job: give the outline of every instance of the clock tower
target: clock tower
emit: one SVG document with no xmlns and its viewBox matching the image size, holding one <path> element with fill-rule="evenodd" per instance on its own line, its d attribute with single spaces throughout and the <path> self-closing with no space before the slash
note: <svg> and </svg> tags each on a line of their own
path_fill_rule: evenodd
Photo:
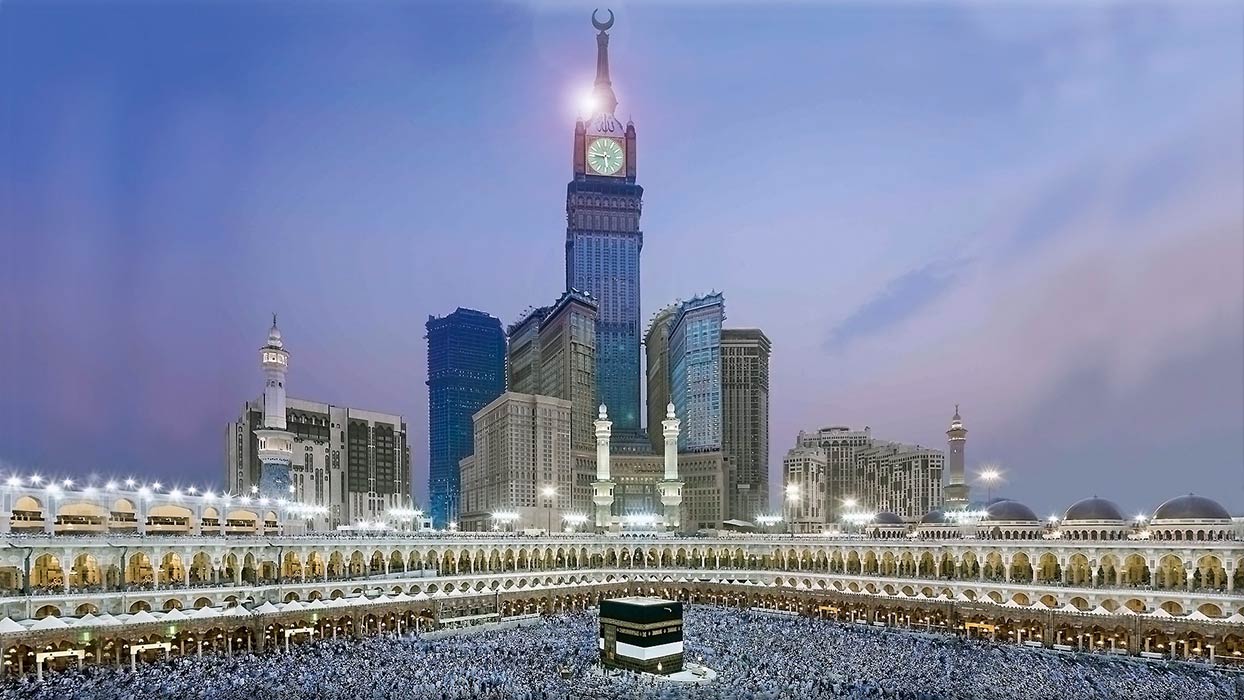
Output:
<svg viewBox="0 0 1244 700">
<path fill-rule="evenodd" d="M 633 123 L 622 124 L 615 115 L 618 102 L 612 86 L 609 67 L 608 44 L 615 17 L 610 9 L 608 20 L 601 22 L 593 12 L 592 22 L 597 31 L 597 61 L 591 113 L 577 120 L 574 133 L 572 163 L 573 180 L 567 186 L 566 288 L 589 292 L 598 304 L 597 341 L 597 402 L 607 405 L 615 430 L 624 434 L 638 434 L 640 427 L 640 256 L 643 240 L 640 222 L 643 188 L 636 184 L 636 131 Z"/>
</svg>

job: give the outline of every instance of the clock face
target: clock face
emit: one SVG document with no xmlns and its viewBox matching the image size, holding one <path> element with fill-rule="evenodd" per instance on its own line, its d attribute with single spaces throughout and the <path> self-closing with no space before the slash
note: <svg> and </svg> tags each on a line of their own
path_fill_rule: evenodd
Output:
<svg viewBox="0 0 1244 700">
<path fill-rule="evenodd" d="M 619 172 L 624 165 L 624 154 L 621 144 L 616 139 L 601 137 L 591 142 L 587 149 L 586 158 L 587 164 L 592 171 L 601 175 L 611 176 Z"/>
</svg>

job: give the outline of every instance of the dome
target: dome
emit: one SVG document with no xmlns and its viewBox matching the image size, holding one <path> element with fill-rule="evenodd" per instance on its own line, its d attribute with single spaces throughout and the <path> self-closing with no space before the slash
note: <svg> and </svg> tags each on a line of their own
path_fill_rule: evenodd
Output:
<svg viewBox="0 0 1244 700">
<path fill-rule="evenodd" d="M 901 525 L 905 524 L 902 518 L 896 514 L 891 512 L 880 512 L 875 515 L 872 522 L 876 525 Z"/>
<path fill-rule="evenodd" d="M 1207 519 L 1220 520 L 1230 520 L 1231 517 L 1224 507 L 1210 498 L 1189 494 L 1170 499 L 1159 506 L 1153 514 L 1153 520 L 1203 520 Z"/>
<path fill-rule="evenodd" d="M 283 348 L 282 335 L 277 325 L 276 315 L 274 313 L 273 318 L 273 322 L 269 332 L 267 347 L 278 348 Z"/>
<path fill-rule="evenodd" d="M 921 524 L 946 524 L 947 520 L 943 511 L 934 509 L 928 512 L 921 520 Z"/>
<path fill-rule="evenodd" d="M 1033 511 L 1021 503 L 1009 500 L 1000 500 L 992 503 L 986 508 L 987 515 L 985 520 L 992 521 L 1030 521 L 1035 522 L 1040 521 Z"/>
<path fill-rule="evenodd" d="M 1063 518 L 1064 521 L 1121 521 L 1126 520 L 1117 505 L 1108 500 L 1094 496 L 1077 502 L 1070 506 L 1066 511 Z"/>
</svg>

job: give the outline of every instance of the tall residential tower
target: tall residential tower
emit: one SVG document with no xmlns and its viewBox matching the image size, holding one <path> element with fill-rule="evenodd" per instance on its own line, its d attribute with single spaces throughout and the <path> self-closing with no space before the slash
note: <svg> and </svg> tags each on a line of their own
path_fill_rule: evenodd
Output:
<svg viewBox="0 0 1244 700">
<path fill-rule="evenodd" d="M 734 458 L 735 476 L 730 505 L 732 519 L 752 520 L 759 514 L 768 513 L 769 457 L 769 373 L 770 341 L 760 329 L 745 329 L 723 329 L 721 333 L 722 441 L 723 449 Z"/>
<path fill-rule="evenodd" d="M 643 188 L 636 183 L 636 131 L 633 123 L 622 124 L 614 115 L 618 101 L 612 89 L 609 68 L 607 31 L 614 23 L 612 11 L 604 23 L 592 17 L 597 31 L 597 63 L 592 115 L 575 122 L 572 164 L 573 180 L 567 185 L 566 288 L 587 291 L 598 304 L 596 355 L 599 401 L 607 405 L 615 431 L 638 434 L 640 426 L 640 254 L 643 242 L 640 222 Z"/>
<path fill-rule="evenodd" d="M 472 416 L 505 390 L 506 336 L 498 319 L 480 311 L 458 308 L 455 312 L 440 318 L 430 316 L 427 322 L 429 417 L 429 495 L 431 516 L 436 527 L 445 527 L 457 517 L 459 492 L 459 461 L 472 453 L 473 431 Z"/>
<path fill-rule="evenodd" d="M 679 443 L 679 450 L 691 452 L 722 450 L 722 362 L 721 351 L 724 302 L 722 293 L 713 293 L 685 301 L 669 322 L 668 351 L 670 399 L 682 421 Z"/>
</svg>

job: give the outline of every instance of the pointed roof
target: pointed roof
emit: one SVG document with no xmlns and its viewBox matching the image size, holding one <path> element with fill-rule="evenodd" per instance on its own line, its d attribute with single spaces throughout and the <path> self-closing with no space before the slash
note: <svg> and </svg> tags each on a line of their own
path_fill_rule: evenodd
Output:
<svg viewBox="0 0 1244 700">
<path fill-rule="evenodd" d="M 255 609 L 253 612 L 260 615 L 281 612 L 278 608 L 269 601 L 265 601 L 262 605 Z"/>
<path fill-rule="evenodd" d="M 65 621 L 55 616 L 50 615 L 34 622 L 29 629 L 34 630 L 43 630 L 64 629 L 70 627 Z"/>
<path fill-rule="evenodd" d="M 272 349 L 283 349 L 283 341 L 281 332 L 278 327 L 276 314 L 274 312 L 272 325 L 270 328 L 267 342 L 264 347 Z"/>
<path fill-rule="evenodd" d="M 125 621 L 128 624 L 140 624 L 158 622 L 158 619 L 148 611 L 143 610 L 128 617 Z"/>
<path fill-rule="evenodd" d="M 612 115 L 616 109 L 618 102 L 612 88 L 609 69 L 608 52 L 609 36 L 606 32 L 614 25 L 614 15 L 612 10 L 607 10 L 610 18 L 604 22 L 598 21 L 595 9 L 592 16 L 593 26 L 598 30 L 597 39 L 597 64 L 593 95 L 597 109 L 603 113 Z"/>
<path fill-rule="evenodd" d="M 2 618 L 4 619 L 0 619 L 0 634 L 8 634 L 26 632 L 27 628 L 7 617 Z"/>
<path fill-rule="evenodd" d="M 189 617 L 184 613 L 177 609 L 172 609 L 164 614 L 161 619 L 165 621 L 175 620 L 176 621 L 185 620 Z"/>
</svg>

